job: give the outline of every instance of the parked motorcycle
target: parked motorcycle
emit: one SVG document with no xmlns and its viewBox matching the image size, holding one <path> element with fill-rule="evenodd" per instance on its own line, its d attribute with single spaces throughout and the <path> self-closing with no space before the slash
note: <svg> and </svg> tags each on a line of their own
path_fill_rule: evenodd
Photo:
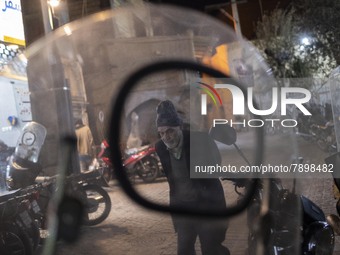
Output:
<svg viewBox="0 0 340 255">
<path fill-rule="evenodd" d="M 96 225 L 104 221 L 108 216 L 111 210 L 111 200 L 106 190 L 101 187 L 105 185 L 105 180 L 103 180 L 99 171 L 95 170 L 77 174 L 73 174 L 65 178 L 65 194 L 68 196 L 78 200 L 83 204 L 84 211 L 81 223 L 84 225 L 89 226 Z M 25 189 L 38 190 L 40 195 L 38 202 L 44 213 L 47 213 L 48 204 L 56 188 L 56 182 L 57 176 L 50 177 L 40 177 L 40 182 L 32 185 Z"/>
<path fill-rule="evenodd" d="M 140 177 L 144 182 L 149 183 L 154 181 L 159 175 L 159 160 L 154 147 L 149 145 L 147 145 L 139 148 L 135 148 L 126 150 L 126 157 L 123 164 L 127 171 L 128 177 L 129 175 L 130 180 L 134 180 L 136 176 Z"/>
<path fill-rule="evenodd" d="M 336 206 L 337 215 L 331 214 L 328 218 L 328 220 L 333 227 L 338 236 L 339 234 L 340 236 L 340 217 L 339 219 L 340 213 L 340 179 L 337 173 L 338 173 L 340 166 L 340 152 L 338 152 L 333 154 L 325 159 L 325 163 L 329 165 L 333 166 L 334 171 L 332 172 L 334 181 L 333 184 L 333 192 L 334 198 L 337 202 L 335 208 Z"/>
<path fill-rule="evenodd" d="M 320 149 L 326 152 L 335 152 L 336 150 L 336 141 L 335 134 L 334 125 L 333 121 L 329 121 L 324 125 L 319 125 L 313 124 L 311 128 L 312 128 L 315 138 L 317 144 Z"/>
<path fill-rule="evenodd" d="M 11 158 L 10 163 L 8 184 L 10 189 L 14 190 L 19 188 L 22 195 L 35 192 L 39 194 L 37 201 L 38 207 L 42 209 L 34 213 L 34 218 L 39 224 L 40 229 L 45 230 L 47 229 L 48 206 L 54 195 L 58 191 L 59 187 L 57 184 L 57 176 L 48 177 L 38 176 L 42 169 L 38 161 L 40 150 L 43 144 L 46 133 L 46 129 L 41 125 L 32 121 L 24 127 L 18 141 L 14 154 Z M 69 216 L 74 218 L 74 222 L 79 222 L 84 225 L 90 226 L 98 224 L 105 220 L 108 216 L 111 210 L 111 201 L 107 191 L 101 186 L 107 186 L 106 182 L 103 178 L 99 170 L 94 170 L 77 174 L 72 174 L 66 177 L 63 183 L 63 198 L 61 202 L 70 201 L 75 205 L 78 204 L 79 212 L 82 211 L 82 215 L 79 215 L 70 213 Z M 64 222 L 60 219 L 59 223 Z"/>
<path fill-rule="evenodd" d="M 308 116 L 305 116 L 301 114 L 299 114 L 297 120 L 298 125 L 297 128 L 296 134 L 299 136 L 300 136 L 307 141 L 314 141 L 315 139 L 315 134 L 312 130 L 313 125 L 315 125 L 315 122 L 312 117 Z"/>
<path fill-rule="evenodd" d="M 306 140 L 316 142 L 317 140 L 317 129 L 316 131 L 314 127 L 326 125 L 324 124 L 327 123 L 326 117 L 322 113 L 320 109 L 323 107 L 320 105 L 312 104 L 305 107 L 313 114 L 311 115 L 305 115 L 301 113 L 299 113 L 296 120 L 298 124 L 297 127 L 297 134 Z"/>
<path fill-rule="evenodd" d="M 335 237 L 333 229 L 327 221 L 322 209 L 305 196 L 296 194 L 293 187 L 292 191 L 283 187 L 281 181 L 277 179 L 268 179 L 269 183 L 271 198 L 270 207 L 265 219 L 271 222 L 270 226 L 262 228 L 267 232 L 259 232 L 256 222 L 260 215 L 261 205 L 263 201 L 263 185 L 259 184 L 257 191 L 254 195 L 252 202 L 247 210 L 247 222 L 249 230 L 248 243 L 248 255 L 256 254 L 258 242 L 264 238 L 269 238 L 264 241 L 264 254 L 293 254 L 301 249 L 301 254 L 333 254 Z M 301 232 L 301 247 L 293 245 L 297 243 L 291 239 L 292 233 L 297 230 L 296 224 L 299 224 L 299 220 L 293 220 L 298 218 L 293 208 L 297 208 L 300 204 L 302 207 L 302 223 L 299 228 Z M 234 180 L 235 190 L 240 196 L 244 195 L 237 189 L 244 188 L 244 183 L 239 183 Z"/>
<path fill-rule="evenodd" d="M 25 190 L 24 188 L 32 184 L 41 170 L 41 166 L 38 162 L 39 155 L 46 135 L 46 129 L 38 123 L 34 122 L 30 122 L 25 125 L 22 130 L 13 153 L 8 160 L 5 172 L 1 172 L 5 177 L 5 190 L 0 198 L 1 220 L 1 228 L 2 248 L 6 250 L 2 254 L 31 254 L 38 246 L 40 238 L 39 221 L 35 218 L 35 214 L 39 213 L 40 209 L 37 203 L 37 191 L 33 189 L 31 190 Z M 6 156 L 8 159 L 9 153 Z"/>
<path fill-rule="evenodd" d="M 103 140 L 100 145 L 100 151 L 97 156 L 96 160 L 94 164 L 94 168 L 97 169 L 101 169 L 98 171 L 100 171 L 103 177 L 106 181 L 108 184 L 110 180 L 114 178 L 114 173 L 112 164 L 109 157 L 110 157 L 109 152 L 109 146 L 106 140 Z"/>
<path fill-rule="evenodd" d="M 222 180 L 231 180 L 235 187 L 235 192 L 239 195 L 241 200 L 244 195 L 238 188 L 246 188 L 250 183 L 257 186 L 256 191 L 250 204 L 247 209 L 247 223 L 249 231 L 248 242 L 248 255 L 258 254 L 258 245 L 260 241 L 263 245 L 261 254 L 295 254 L 299 251 L 303 254 L 332 254 L 335 240 L 333 228 L 328 224 L 323 210 L 305 196 L 296 194 L 295 189 L 296 181 L 295 179 L 291 190 L 284 188 L 280 179 L 273 178 L 269 179 L 238 179 L 222 178 Z M 211 129 L 210 134 L 215 140 L 228 145 L 233 144 L 240 153 L 241 151 L 236 145 L 236 132 L 230 127 L 219 127 Z M 264 182 L 267 185 L 270 196 L 265 213 L 261 212 L 264 202 Z M 301 232 L 301 243 L 297 243 L 294 236 L 297 230 Z M 301 206 L 302 221 L 301 222 L 295 210 Z M 299 158 L 296 163 L 301 164 L 303 158 Z M 220 133 L 229 134 L 228 137 L 223 137 Z M 248 160 L 241 154 L 248 164 Z M 262 216 L 262 221 L 257 220 Z M 220 130 L 226 128 L 229 130 Z"/>
<path fill-rule="evenodd" d="M 65 190 L 66 194 L 79 200 L 83 203 L 85 211 L 82 221 L 83 225 L 91 226 L 96 225 L 104 221 L 108 216 L 111 210 L 111 205 L 112 205 L 110 197 L 107 192 L 107 191 L 102 188 L 106 183 L 99 171 L 95 170 L 93 171 L 71 175 L 66 177 Z"/>
<path fill-rule="evenodd" d="M 8 186 L 12 189 L 17 189 L 25 187 L 33 184 L 37 176 L 41 172 L 42 168 L 38 161 L 41 149 L 44 143 L 47 131 L 44 126 L 36 122 L 30 122 L 25 125 L 22 130 L 17 142 L 14 153 L 11 157 L 9 161 Z"/>
<path fill-rule="evenodd" d="M 154 147 L 150 145 L 146 145 L 139 148 L 135 148 L 124 150 L 125 158 L 123 164 L 131 181 L 134 181 L 136 176 L 137 176 L 147 183 L 153 182 L 158 177 L 162 175 L 162 171 L 160 161 L 155 151 Z M 114 173 L 111 162 L 109 156 L 109 145 L 105 139 L 101 144 L 101 150 L 98 156 L 100 166 L 103 170 L 103 175 L 106 180 L 113 177 Z"/>
<path fill-rule="evenodd" d="M 37 196 L 35 192 L 26 193 L 22 194 L 21 190 L 11 191 L 3 192 L 0 197 L 0 254 L 9 255 L 17 254 L 20 255 L 31 255 L 37 249 L 40 239 L 40 234 L 38 225 L 33 215 L 39 211 L 39 208 L 36 203 Z"/>
<path fill-rule="evenodd" d="M 67 206 L 59 205 L 59 213 L 66 207 L 66 212 L 61 213 L 65 216 L 59 219 L 58 236 L 67 241 L 73 241 L 76 236 L 78 236 L 79 227 L 83 225 L 88 226 L 96 225 L 102 222 L 108 217 L 111 210 L 111 200 L 108 194 L 102 187 L 102 176 L 97 170 L 69 176 L 65 178 L 64 197 L 62 201 Z M 30 204 L 32 209 L 31 217 L 36 223 L 38 230 L 38 236 L 43 240 L 48 237 L 50 233 L 48 224 L 49 208 L 52 199 L 57 189 L 57 176 L 50 177 L 39 177 L 37 182 L 18 191 L 20 195 L 31 194 L 36 194 Z M 72 209 L 72 212 L 67 210 Z"/>
</svg>

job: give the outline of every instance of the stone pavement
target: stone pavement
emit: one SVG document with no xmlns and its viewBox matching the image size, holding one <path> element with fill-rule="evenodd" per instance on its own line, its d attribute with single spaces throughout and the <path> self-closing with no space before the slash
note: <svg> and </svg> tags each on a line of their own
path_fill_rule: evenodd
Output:
<svg viewBox="0 0 340 255">
<path fill-rule="evenodd" d="M 118 186 L 112 186 L 108 191 L 112 200 L 112 210 L 109 218 L 99 225 L 82 229 L 82 238 L 74 245 L 66 245 L 63 243 L 59 243 L 56 255 L 62 254 L 103 255 L 111 254 L 120 255 L 142 255 L 146 254 L 163 255 L 176 255 L 176 238 L 169 215 L 149 211 L 141 207 L 130 201 Z M 303 193 L 314 201 L 323 209 L 326 214 L 335 213 L 334 205 L 334 201 L 330 194 L 332 179 L 323 179 L 319 181 L 309 180 L 303 180 Z M 225 244 L 230 250 L 232 255 L 244 255 L 247 244 L 247 229 L 245 225 L 246 220 L 245 213 L 231 219 L 228 231 L 226 237 Z M 150 184 L 140 184 L 136 185 L 139 190 L 143 190 L 147 196 L 150 192 L 157 195 L 157 202 L 165 201 L 167 197 L 167 184 L 164 180 L 159 182 Z M 334 255 L 340 255 L 340 240 L 337 236 L 337 243 Z M 233 192 L 231 184 L 225 184 L 225 188 L 230 195 Z M 201 254 L 197 245 L 197 255 Z"/>
<path fill-rule="evenodd" d="M 110 195 L 112 202 L 112 210 L 108 219 L 96 226 L 83 228 L 81 239 L 75 244 L 67 245 L 62 242 L 58 243 L 56 255 L 62 254 L 103 255 L 111 254 L 118 255 L 176 255 L 176 237 L 172 225 L 171 219 L 169 215 L 146 210 L 128 199 L 122 190 L 113 182 L 110 188 L 107 189 Z M 322 179 L 300 179 L 298 192 L 313 200 L 323 210 L 326 215 L 331 214 L 336 214 L 335 207 L 336 200 L 334 200 L 332 190 L 332 177 L 330 175 Z M 243 213 L 229 220 L 229 228 L 226 237 L 225 244 L 230 250 L 232 255 L 244 255 L 247 247 L 247 238 L 246 215 Z M 160 179 L 159 181 L 150 184 L 138 183 L 135 186 L 143 195 L 157 202 L 162 202 L 166 203 L 168 196 L 168 186 L 165 180 Z M 311 144 L 302 142 L 304 155 L 301 155 L 309 162 L 317 161 L 321 163 L 326 154 L 317 149 L 311 149 Z M 236 201 L 235 193 L 230 182 L 226 181 L 224 185 L 227 201 Z M 340 255 L 340 239 L 336 236 L 336 243 L 334 255 Z M 290 187 L 292 180 L 288 179 L 282 181 L 286 187 Z M 197 255 L 201 254 L 197 245 Z M 279 153 L 282 147 L 278 146 Z"/>
<path fill-rule="evenodd" d="M 114 186 L 108 190 L 113 203 L 110 217 L 98 226 L 83 228 L 82 233 L 83 237 L 74 245 L 65 245 L 63 242 L 58 244 L 57 254 L 77 254 L 88 255 L 92 254 L 101 255 L 113 254 L 122 255 L 152 254 L 167 255 L 176 255 L 176 237 L 173 228 L 170 216 L 166 214 L 158 213 L 147 210 L 130 201 L 118 186 Z M 233 254 L 244 254 L 244 250 L 246 243 L 247 229 L 239 227 L 237 222 L 244 224 L 244 216 L 239 216 L 231 221 L 230 228 L 227 233 L 226 244 Z M 137 188 L 157 194 L 158 202 L 166 200 L 168 193 L 168 185 L 164 180 L 159 182 L 150 184 L 138 184 Z M 197 255 L 200 254 L 198 245 L 197 247 Z"/>
</svg>

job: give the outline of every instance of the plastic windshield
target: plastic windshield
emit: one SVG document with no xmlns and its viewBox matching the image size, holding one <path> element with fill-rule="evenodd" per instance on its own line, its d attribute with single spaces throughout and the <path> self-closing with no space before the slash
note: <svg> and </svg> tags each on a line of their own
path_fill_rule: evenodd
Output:
<svg viewBox="0 0 340 255">
<path fill-rule="evenodd" d="M 214 227 L 230 225 L 222 245 L 229 247 L 231 254 L 243 254 L 247 248 L 250 254 L 276 254 L 285 249 L 285 254 L 300 254 L 301 209 L 299 198 L 289 191 L 303 191 L 298 182 L 292 181 L 296 177 L 304 177 L 312 172 L 306 170 L 310 165 L 299 164 L 294 160 L 299 156 L 303 156 L 308 164 L 313 162 L 317 173 L 322 175 L 322 163 L 317 146 L 312 148 L 302 137 L 296 135 L 299 122 L 291 112 L 295 111 L 303 116 L 308 116 L 303 110 L 309 94 L 307 90 L 281 86 L 272 76 L 270 69 L 254 46 L 249 42 L 237 37 L 232 29 L 214 18 L 195 11 L 169 6 L 145 4 L 137 7 L 127 6 L 99 13 L 89 17 L 63 26 L 30 46 L 25 53 L 27 61 L 27 76 L 32 120 L 44 126 L 48 132 L 38 159 L 42 169 L 41 176 L 81 176 L 80 186 L 85 182 L 95 185 L 84 173 L 97 171 L 102 175 L 108 168 L 111 173 L 109 187 L 103 188 L 112 200 L 111 212 L 104 220 L 90 220 L 100 208 L 105 200 L 105 194 L 84 198 L 84 191 L 79 194 L 62 178 L 57 182 L 54 190 L 85 202 L 85 221 L 94 227 L 84 226 L 80 231 L 80 238 L 70 246 L 61 241 L 55 247 L 57 254 L 73 253 L 86 254 L 175 254 L 177 249 L 177 238 L 174 232 L 170 214 L 158 214 L 135 205 L 127 199 L 116 177 L 115 169 L 109 158 L 97 157 L 101 149 L 100 145 L 104 140 L 109 141 L 110 132 L 118 132 L 121 149 L 121 163 L 132 186 L 142 197 L 156 204 L 168 206 L 188 205 L 189 209 L 196 210 L 193 202 L 199 196 L 206 201 L 218 198 L 208 189 L 194 191 L 194 187 L 202 180 L 221 183 L 223 195 L 227 208 L 234 208 L 248 189 L 239 183 L 238 194 L 234 191 L 235 181 L 259 178 L 261 183 L 257 195 L 257 202 L 248 206 L 249 210 L 229 219 L 204 219 Z M 137 69 L 154 64 L 148 73 L 136 80 L 134 86 L 122 103 L 122 118 L 114 120 L 116 126 L 111 126 L 110 116 L 115 103 L 124 83 Z M 174 104 L 177 114 L 175 119 L 158 119 L 156 108 L 163 100 L 169 100 Z M 210 67 L 219 72 L 207 72 L 183 65 L 163 67 L 167 61 L 185 61 Z M 276 237 L 263 241 L 263 218 L 268 212 L 272 218 L 267 231 Z M 66 151 L 61 142 L 64 137 L 70 135 L 78 138 L 78 146 Z M 52 204 L 46 212 L 50 222 L 55 223 L 56 212 L 49 214 L 62 200 L 51 196 Z M 232 127 L 226 134 L 222 133 L 220 140 L 209 133 L 212 127 L 224 126 Z M 90 129 L 91 137 L 87 135 L 88 151 L 83 153 L 79 140 L 82 132 L 88 134 Z M 172 149 L 172 141 L 160 138 L 173 134 L 182 134 Z M 214 211 L 217 203 L 200 204 L 203 210 Z M 179 169 L 191 169 L 187 173 L 169 170 L 169 165 Z M 258 139 L 260 128 L 265 134 L 264 144 Z M 189 220 L 185 216 L 177 218 L 178 222 Z M 154 150 L 157 142 L 164 150 Z M 53 223 L 48 231 L 56 232 Z M 178 150 L 178 144 L 188 146 Z M 197 240 L 196 251 L 201 249 Z M 277 182 L 267 181 L 275 177 Z M 192 133 L 187 141 L 187 132 Z M 310 151 L 301 155 L 308 147 Z"/>
</svg>

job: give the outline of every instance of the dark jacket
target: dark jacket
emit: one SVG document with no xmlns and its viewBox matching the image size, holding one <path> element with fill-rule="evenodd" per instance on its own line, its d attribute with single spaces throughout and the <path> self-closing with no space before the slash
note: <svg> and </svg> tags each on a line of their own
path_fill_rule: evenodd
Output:
<svg viewBox="0 0 340 255">
<path fill-rule="evenodd" d="M 183 131 L 183 150 L 186 157 L 187 171 L 190 172 L 190 165 L 212 165 L 220 164 L 221 158 L 219 151 L 215 143 L 207 133 Z M 193 206 L 198 207 L 225 209 L 226 206 L 223 188 L 219 179 L 213 178 L 204 178 L 200 179 L 196 178 L 191 178 L 192 182 L 199 195 L 198 199 L 194 202 Z M 155 144 L 156 151 L 161 161 L 163 169 L 168 181 L 170 190 L 170 206 L 176 204 L 176 198 L 174 190 L 175 185 L 172 173 L 171 161 L 169 152 L 165 144 L 160 140 Z M 190 163 L 190 159 L 193 161 Z"/>
</svg>

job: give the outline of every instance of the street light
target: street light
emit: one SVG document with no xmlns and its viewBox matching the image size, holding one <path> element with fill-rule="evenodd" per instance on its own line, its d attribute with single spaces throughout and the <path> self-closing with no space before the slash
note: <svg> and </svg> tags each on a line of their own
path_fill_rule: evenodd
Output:
<svg viewBox="0 0 340 255">
<path fill-rule="evenodd" d="M 49 0 L 48 3 L 49 22 L 50 22 L 52 29 L 53 30 L 59 27 L 59 19 L 57 14 L 56 16 L 55 8 L 57 8 L 59 6 L 60 2 L 59 0 Z"/>
<path fill-rule="evenodd" d="M 59 6 L 60 2 L 60 0 L 49 0 L 48 3 L 52 8 Z"/>
<path fill-rule="evenodd" d="M 306 37 L 304 37 L 301 39 L 301 43 L 306 46 L 310 45 L 311 43 L 310 38 Z"/>
<path fill-rule="evenodd" d="M 305 46 L 310 46 L 311 44 L 311 39 L 309 37 L 305 36 L 301 38 L 300 41 L 301 45 L 300 46 L 300 51 L 304 51 L 305 50 Z"/>
<path fill-rule="evenodd" d="M 58 7 L 60 3 L 60 0 L 40 0 L 43 17 L 43 18 L 45 33 L 46 34 L 58 27 L 58 22 L 57 18 L 55 14 L 55 10 L 54 8 Z"/>
<path fill-rule="evenodd" d="M 40 0 L 43 17 L 45 33 L 46 34 L 59 27 L 60 26 L 65 24 L 69 22 L 69 18 L 67 5 L 66 1 L 58 0 Z"/>
</svg>

